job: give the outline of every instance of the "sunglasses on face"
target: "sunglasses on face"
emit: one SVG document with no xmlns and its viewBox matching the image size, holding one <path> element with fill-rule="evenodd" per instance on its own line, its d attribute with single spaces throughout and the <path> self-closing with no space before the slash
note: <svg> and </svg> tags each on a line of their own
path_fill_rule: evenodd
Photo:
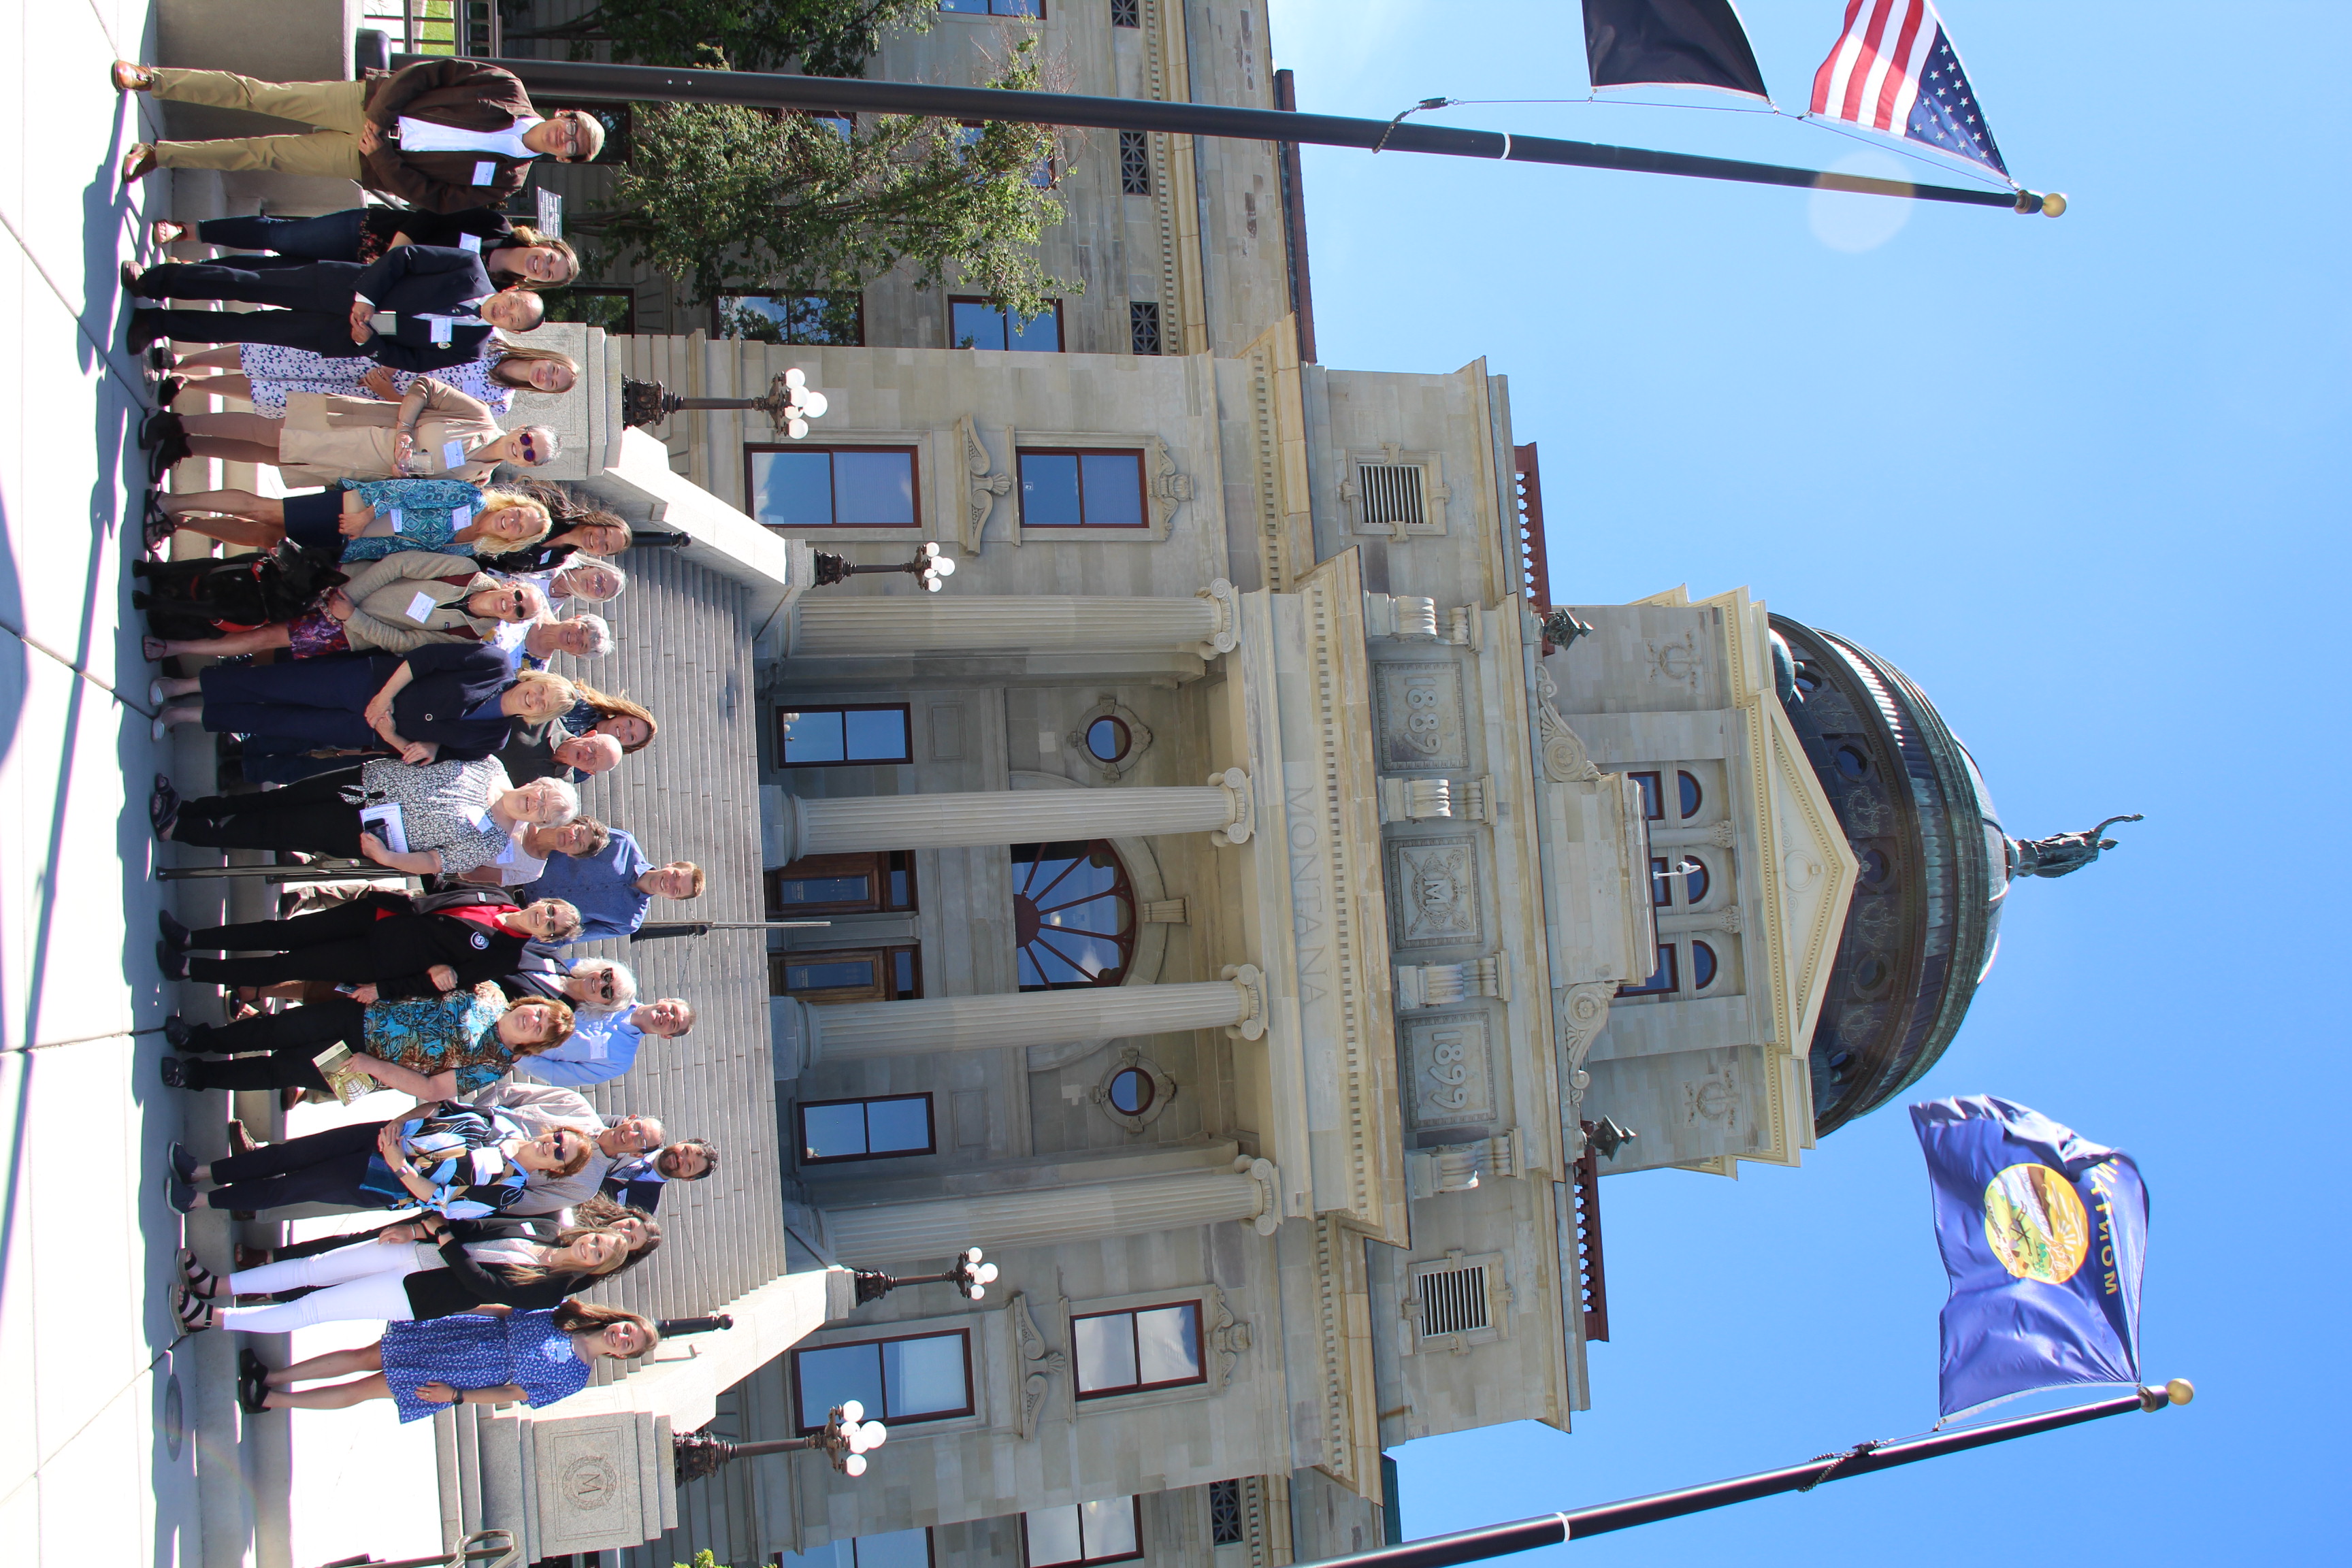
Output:
<svg viewBox="0 0 2352 1568">
<path fill-rule="evenodd" d="M 595 986 L 595 994 L 604 1001 L 612 1002 L 616 999 L 616 984 L 609 971 L 600 978 Z"/>
<path fill-rule="evenodd" d="M 558 1161 L 568 1160 L 572 1152 L 572 1134 L 558 1132 L 551 1137 L 551 1147 L 554 1156 Z"/>
<path fill-rule="evenodd" d="M 536 466 L 539 460 L 535 448 L 533 438 L 527 431 L 518 431 L 515 437 L 519 454 L 525 464 Z"/>
<path fill-rule="evenodd" d="M 528 613 L 526 597 L 520 590 L 517 590 L 511 596 L 511 605 L 516 620 L 523 619 Z"/>
</svg>

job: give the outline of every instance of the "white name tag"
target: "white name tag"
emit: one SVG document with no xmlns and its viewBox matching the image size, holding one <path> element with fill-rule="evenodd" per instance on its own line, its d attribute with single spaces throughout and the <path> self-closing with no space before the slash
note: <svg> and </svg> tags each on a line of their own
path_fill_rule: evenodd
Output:
<svg viewBox="0 0 2352 1568">
<path fill-rule="evenodd" d="M 485 808 L 463 808 L 465 816 L 472 826 L 478 831 L 487 831 L 490 819 L 488 811 Z"/>
<path fill-rule="evenodd" d="M 470 509 L 461 506 L 451 509 L 451 518 L 453 530 L 461 531 L 470 523 L 474 515 Z"/>
<path fill-rule="evenodd" d="M 444 443 L 442 449 L 442 457 L 445 468 L 454 469 L 464 465 L 467 450 L 461 440 L 451 440 Z"/>
<path fill-rule="evenodd" d="M 418 592 L 413 597 L 407 608 L 407 617 L 420 624 L 426 622 L 439 606 L 436 601 L 427 593 Z"/>
<path fill-rule="evenodd" d="M 458 241 L 459 247 L 478 255 L 481 253 L 483 247 L 483 238 L 478 236 L 469 234 L 460 236 Z"/>
<path fill-rule="evenodd" d="M 488 186 L 493 184 L 496 178 L 498 166 L 494 161 L 482 161 L 476 163 L 471 183 L 474 186 Z"/>
<path fill-rule="evenodd" d="M 394 534 L 404 532 L 404 520 L 402 509 L 391 508 L 387 513 L 390 528 Z"/>
<path fill-rule="evenodd" d="M 447 346 L 453 342 L 453 322 L 446 318 L 436 317 L 429 320 L 429 333 L 432 343 L 437 346 Z"/>
</svg>

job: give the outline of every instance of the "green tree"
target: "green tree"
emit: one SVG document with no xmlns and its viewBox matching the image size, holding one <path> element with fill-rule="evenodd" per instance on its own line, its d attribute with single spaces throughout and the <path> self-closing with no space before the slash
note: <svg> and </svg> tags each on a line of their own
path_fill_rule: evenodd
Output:
<svg viewBox="0 0 2352 1568">
<path fill-rule="evenodd" d="M 1082 285 L 1045 275 L 1034 249 L 1045 226 L 1060 222 L 1065 210 L 1049 180 L 1055 134 L 1051 127 L 992 121 L 973 127 L 938 118 L 861 114 L 855 122 L 724 104 L 635 104 L 630 159 L 614 189 L 615 206 L 570 218 L 566 231 L 595 242 L 600 262 L 641 262 L 669 278 L 681 295 L 698 302 L 723 293 L 848 294 L 904 262 L 923 289 L 954 279 L 1027 316 L 1044 311 L 1048 293 L 1076 294 Z M 1033 90 L 1039 83 L 1034 39 L 1023 39 L 989 87 Z"/>
<path fill-rule="evenodd" d="M 580 16 L 549 27 L 506 31 L 508 41 L 540 38 L 566 40 L 572 58 L 592 58 L 602 45 L 614 61 L 667 66 L 699 66 L 715 47 L 740 70 L 772 70 L 793 62 L 807 75 L 858 77 L 887 30 L 897 26 L 927 31 L 938 0 L 602 0 Z"/>
</svg>

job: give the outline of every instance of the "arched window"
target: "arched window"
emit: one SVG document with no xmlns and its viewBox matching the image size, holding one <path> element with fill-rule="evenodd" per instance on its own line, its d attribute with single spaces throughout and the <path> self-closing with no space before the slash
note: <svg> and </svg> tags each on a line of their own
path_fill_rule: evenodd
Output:
<svg viewBox="0 0 2352 1568">
<path fill-rule="evenodd" d="M 1127 871 L 1108 840 L 1017 845 L 1011 847 L 1019 987 L 1024 992 L 1121 984 L 1133 952 L 1136 928 L 1135 899 Z"/>
<path fill-rule="evenodd" d="M 1085 745 L 1089 753 L 1099 762 L 1116 762 L 1126 756 L 1132 746 L 1132 736 L 1129 726 L 1117 716 L 1105 715 L 1093 721 L 1085 731 Z"/>
<path fill-rule="evenodd" d="M 1686 867 L 1685 894 L 1686 905 L 1695 907 L 1702 902 L 1706 896 L 1710 886 L 1710 878 L 1706 866 L 1695 856 L 1685 855 L 1682 863 Z"/>
<path fill-rule="evenodd" d="M 1678 771 L 1677 777 L 1679 791 L 1680 816 L 1685 819 L 1695 816 L 1700 809 L 1703 800 L 1703 792 L 1697 779 L 1688 771 Z"/>
<path fill-rule="evenodd" d="M 1710 945 L 1703 941 L 1694 940 L 1691 943 L 1693 989 L 1704 991 L 1712 984 L 1717 975 L 1718 965 L 1717 956 Z"/>
<path fill-rule="evenodd" d="M 1868 760 L 1862 752 L 1851 745 L 1839 747 L 1832 757 L 1839 774 L 1850 780 L 1860 780 L 1869 773 Z"/>
</svg>

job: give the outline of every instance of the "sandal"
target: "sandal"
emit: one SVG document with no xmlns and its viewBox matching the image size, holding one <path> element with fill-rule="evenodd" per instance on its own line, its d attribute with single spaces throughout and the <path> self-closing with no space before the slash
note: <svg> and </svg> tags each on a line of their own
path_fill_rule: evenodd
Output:
<svg viewBox="0 0 2352 1568">
<path fill-rule="evenodd" d="M 173 1287 L 173 1311 L 183 1334 L 189 1335 L 209 1330 L 215 1326 L 214 1310 L 209 1303 L 195 1296 L 187 1285 L 184 1284 Z"/>
<path fill-rule="evenodd" d="M 145 492 L 142 519 L 142 542 L 146 553 L 152 554 L 167 547 L 179 528 L 178 519 L 163 507 L 158 491 L 151 489 Z"/>
<path fill-rule="evenodd" d="M 110 80 L 118 91 L 150 91 L 153 87 L 152 68 L 132 61 L 118 59 L 112 63 L 110 69 Z"/>
<path fill-rule="evenodd" d="M 203 1268 L 192 1249 L 181 1248 L 179 1255 L 179 1263 L 184 1282 L 184 1288 L 192 1297 L 209 1302 L 218 1295 L 223 1282 L 220 1277 Z"/>
<path fill-rule="evenodd" d="M 240 1351 L 237 1359 L 237 1395 L 240 1407 L 249 1415 L 267 1412 L 266 1397 L 271 1390 L 267 1379 L 268 1370 L 255 1352 L 248 1348 Z"/>
<path fill-rule="evenodd" d="M 156 147 L 141 142 L 126 151 L 121 165 L 121 182 L 127 185 L 153 172 L 158 166 Z"/>
<path fill-rule="evenodd" d="M 169 219 L 152 220 L 150 226 L 151 242 L 158 247 L 176 242 L 187 237 L 189 226 Z"/>
<path fill-rule="evenodd" d="M 174 787 L 167 776 L 159 773 L 154 777 L 149 803 L 151 824 L 157 837 L 167 837 L 175 822 L 182 802 Z"/>
</svg>

